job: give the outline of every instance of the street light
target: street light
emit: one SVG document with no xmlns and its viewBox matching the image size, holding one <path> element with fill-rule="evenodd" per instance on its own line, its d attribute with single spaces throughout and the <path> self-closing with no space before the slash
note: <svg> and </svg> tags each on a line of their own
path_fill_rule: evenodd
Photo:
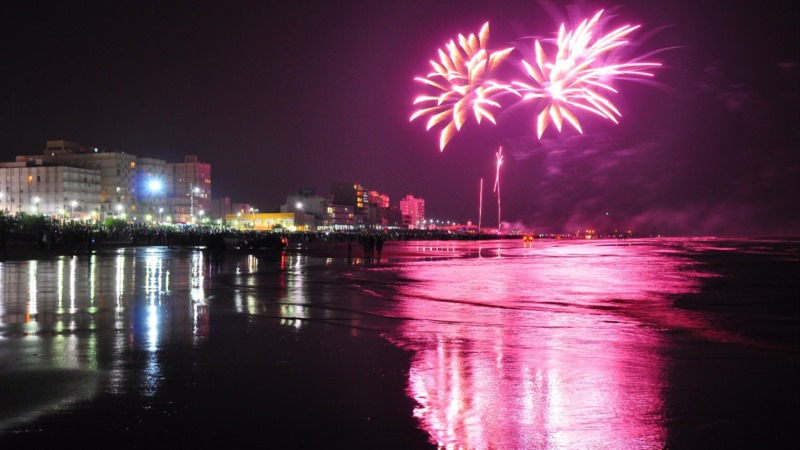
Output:
<svg viewBox="0 0 800 450">
<path fill-rule="evenodd" d="M 77 201 L 73 200 L 71 203 L 71 210 L 70 217 L 71 221 L 74 215 L 74 211 L 76 204 L 77 206 Z"/>
<path fill-rule="evenodd" d="M 158 209 L 159 215 L 159 222 L 162 223 L 162 219 L 163 207 L 161 207 Z"/>
<path fill-rule="evenodd" d="M 148 183 L 148 187 L 151 192 L 151 194 L 154 194 L 160 192 L 162 185 L 161 181 L 157 179 L 151 179 Z"/>
<path fill-rule="evenodd" d="M 254 214 L 258 210 L 252 207 L 250 208 L 252 223 L 253 228 L 255 228 L 255 223 Z"/>
<path fill-rule="evenodd" d="M 38 197 L 34 197 L 33 202 L 34 200 L 34 208 L 33 206 L 35 213 L 39 214 L 38 213 L 38 204 L 40 200 L 41 199 L 37 196 Z"/>
<path fill-rule="evenodd" d="M 192 223 L 194 220 L 194 197 L 195 193 L 200 193 L 200 188 L 191 183 L 190 188 L 190 218 Z"/>
</svg>

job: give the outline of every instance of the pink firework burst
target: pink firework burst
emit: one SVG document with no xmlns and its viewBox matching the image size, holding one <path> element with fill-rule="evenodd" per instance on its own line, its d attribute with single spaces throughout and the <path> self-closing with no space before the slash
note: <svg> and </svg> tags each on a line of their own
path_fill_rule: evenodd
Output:
<svg viewBox="0 0 800 450">
<path fill-rule="evenodd" d="M 660 66 L 659 63 L 630 60 L 620 61 L 614 58 L 620 54 L 616 50 L 629 44 L 627 37 L 640 26 L 625 25 L 605 34 L 600 34 L 602 9 L 590 19 L 586 19 L 574 30 L 568 31 L 562 23 L 555 44 L 555 53 L 548 56 L 539 40 L 534 42 L 534 58 L 530 60 L 523 58 L 521 62 L 530 81 L 512 81 L 513 90 L 525 101 L 543 99 L 546 105 L 538 115 L 536 124 L 537 138 L 541 137 L 546 128 L 552 123 L 560 133 L 564 121 L 569 122 L 578 132 L 582 133 L 581 124 L 573 111 L 584 110 L 615 122 L 622 115 L 607 96 L 618 92 L 611 84 L 615 80 L 630 77 L 651 77 L 649 70 Z"/>
<path fill-rule="evenodd" d="M 491 108 L 499 108 L 500 104 L 491 98 L 496 94 L 503 92 L 513 92 L 510 86 L 499 83 L 491 79 L 491 74 L 498 64 L 510 54 L 513 48 L 508 48 L 494 52 L 487 50 L 489 27 L 488 21 L 482 27 L 478 35 L 458 35 L 458 44 L 452 40 L 446 45 L 446 51 L 439 49 L 439 62 L 433 60 L 429 61 L 434 70 L 425 77 L 416 77 L 416 81 L 435 88 L 442 92 L 438 95 L 423 95 L 416 98 L 413 103 L 421 107 L 411 116 L 410 121 L 430 114 L 426 127 L 427 131 L 441 123 L 446 123 L 440 134 L 440 150 L 443 151 L 445 147 L 466 122 L 470 109 L 474 114 L 475 120 L 479 125 L 483 117 L 496 124 Z"/>
</svg>

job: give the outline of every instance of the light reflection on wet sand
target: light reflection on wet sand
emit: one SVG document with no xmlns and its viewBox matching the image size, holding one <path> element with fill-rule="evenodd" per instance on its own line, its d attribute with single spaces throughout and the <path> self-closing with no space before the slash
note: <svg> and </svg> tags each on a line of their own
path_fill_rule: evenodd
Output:
<svg viewBox="0 0 800 450">
<path fill-rule="evenodd" d="M 212 339 L 211 316 L 224 311 L 247 317 L 268 319 L 300 332 L 319 323 L 346 328 L 355 336 L 362 332 L 378 333 L 412 354 L 406 392 L 417 404 L 412 413 L 433 444 L 442 448 L 664 448 L 685 430 L 676 429 L 672 410 L 676 337 L 716 345 L 755 347 L 752 340 L 715 325 L 707 313 L 674 308 L 674 299 L 703 294 L 704 281 L 720 277 L 688 256 L 704 248 L 659 243 L 613 242 L 457 242 L 393 243 L 398 254 L 422 254 L 421 259 L 396 259 L 389 265 L 348 264 L 342 259 L 283 254 L 264 257 L 245 255 L 222 258 L 201 252 L 159 248 L 125 249 L 109 254 L 0 263 L 0 355 L 23 362 L 0 372 L 4 381 L 50 372 L 57 387 L 50 399 L 0 410 L 0 431 L 59 409 L 66 402 L 90 399 L 104 392 L 119 396 L 134 391 L 146 398 L 160 398 L 168 374 L 166 349 L 200 350 Z M 128 362 L 133 354 L 145 355 L 141 369 L 132 370 Z M 35 352 L 36 358 L 19 357 L 26 352 Z M 796 359 L 787 366 L 796 370 Z"/>
<path fill-rule="evenodd" d="M 630 309 L 669 310 L 669 297 L 692 291 L 697 285 L 691 273 L 678 273 L 682 262 L 654 255 L 640 254 L 635 246 L 581 246 L 539 248 L 533 259 L 529 249 L 504 249 L 503 264 L 483 259 L 458 259 L 436 264 L 411 263 L 402 268 L 403 276 L 415 280 L 399 289 L 399 311 L 417 320 L 408 320 L 393 338 L 414 352 L 408 389 L 420 405 L 415 413 L 438 444 L 445 448 L 590 448 L 601 446 L 612 448 L 664 448 L 666 438 L 662 393 L 666 380 L 659 324 L 643 324 Z M 670 313 L 671 322 L 683 322 L 680 312 Z"/>
</svg>

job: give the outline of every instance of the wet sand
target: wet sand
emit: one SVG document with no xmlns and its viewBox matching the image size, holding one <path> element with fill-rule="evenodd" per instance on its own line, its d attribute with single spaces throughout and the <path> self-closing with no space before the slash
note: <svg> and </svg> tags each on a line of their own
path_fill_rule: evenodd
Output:
<svg viewBox="0 0 800 450">
<path fill-rule="evenodd" d="M 0 343 L 0 449 L 47 449 L 69 444 L 87 448 L 168 448 L 217 449 L 243 446 L 288 449 L 417 449 L 434 448 L 413 416 L 414 401 L 405 394 L 410 355 L 371 331 L 320 323 L 308 323 L 300 330 L 280 324 L 276 318 L 243 315 L 229 310 L 213 308 L 205 334 L 211 337 L 202 345 L 188 349 L 173 338 L 156 354 L 159 380 L 141 380 L 133 390 L 111 393 L 94 387 L 108 385 L 96 371 L 55 369 L 39 353 L 39 346 L 26 350 L 26 337 L 5 335 Z M 304 248 L 290 247 L 287 252 L 317 257 L 347 257 L 346 243 L 322 243 Z M 0 255 L 7 261 L 58 257 L 59 253 L 32 246 L 9 246 Z M 140 351 L 132 353 L 119 370 L 131 374 L 148 373 L 154 354 Z M 362 264 L 360 248 L 353 251 L 353 264 Z M 114 252 L 113 246 L 97 246 L 95 252 Z M 149 385 L 158 386 L 148 393 Z"/>
<path fill-rule="evenodd" d="M 54 448 L 69 444 L 85 448 L 171 448 L 208 449 L 250 447 L 291 449 L 330 448 L 372 449 L 378 448 L 403 449 L 428 448 L 427 434 L 418 428 L 412 415 L 412 401 L 404 393 L 408 367 L 408 355 L 375 335 L 351 336 L 349 330 L 311 324 L 301 332 L 277 325 L 270 319 L 249 319 L 230 313 L 215 313 L 209 331 L 214 337 L 194 355 L 179 349 L 163 349 L 158 356 L 163 378 L 157 392 L 102 393 L 97 398 L 66 403 L 59 411 L 0 433 L 0 447 L 8 449 Z M 4 398 L 4 419 L 8 420 L 9 407 L 15 403 L 22 414 L 38 396 L 45 405 L 53 398 L 72 396 L 75 383 L 64 378 L 87 377 L 91 374 L 60 374 L 34 370 L 3 370 L 0 379 L 0 398 Z M 147 354 L 141 353 L 137 358 L 126 361 L 127 371 L 146 365 Z M 28 361 L 6 361 L 3 365 L 28 366 Z M 37 354 L 26 354 L 23 358 L 37 359 Z"/>
<path fill-rule="evenodd" d="M 110 393 L 104 371 L 55 369 L 42 360 L 41 348 L 25 344 L 30 339 L 48 339 L 50 335 L 27 336 L 0 331 L 0 448 L 21 449 L 77 445 L 90 448 L 226 448 L 238 446 L 277 448 L 418 449 L 435 448 L 413 414 L 416 404 L 406 392 L 413 355 L 367 329 L 306 319 L 301 329 L 280 324 L 275 317 L 241 314 L 219 305 L 227 300 L 218 299 L 202 334 L 210 337 L 200 346 L 190 346 L 180 340 L 180 330 L 171 330 L 157 352 L 143 351 L 125 337 L 126 357 L 113 371 L 145 377 Z M 797 262 L 779 261 L 781 269 L 742 256 L 735 261 L 724 256 L 731 277 L 708 280 L 709 289 L 677 299 L 680 308 L 726 311 L 717 327 L 735 329 L 768 345 L 767 349 L 749 344 L 741 347 L 707 342 L 684 336 L 680 330 L 666 331 L 674 338 L 664 351 L 669 360 L 670 385 L 664 388 L 666 421 L 669 426 L 668 448 L 784 448 L 798 443 L 792 427 L 797 417 L 798 343 L 796 289 Z M 351 252 L 343 241 L 291 244 L 286 253 L 317 258 L 351 258 L 354 267 L 378 264 L 362 260 L 363 251 L 354 241 Z M 408 259 L 457 258 L 452 246 L 443 242 L 401 247 L 390 242 L 383 248 L 381 265 Z M 18 247 L 4 256 L 17 259 L 50 258 L 53 253 Z M 782 317 L 781 327 L 762 328 L 754 317 Z M 73 332 L 84 340 L 98 331 L 80 330 Z M 754 267 L 761 267 L 759 284 L 752 284 Z M 99 247 L 97 252 L 114 252 L 112 247 Z M 130 336 L 142 338 L 141 334 L 115 330 Z M 54 341 L 70 335 L 53 333 Z"/>
</svg>

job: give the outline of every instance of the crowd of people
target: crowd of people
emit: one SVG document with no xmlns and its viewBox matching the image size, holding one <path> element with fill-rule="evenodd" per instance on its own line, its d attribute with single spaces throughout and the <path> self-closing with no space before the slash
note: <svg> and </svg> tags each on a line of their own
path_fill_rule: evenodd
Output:
<svg viewBox="0 0 800 450">
<path fill-rule="evenodd" d="M 392 229 L 369 230 L 365 229 L 351 230 L 325 230 L 290 232 L 235 230 L 224 227 L 218 227 L 132 223 L 116 220 L 95 223 L 57 220 L 42 216 L 12 216 L 0 213 L 0 249 L 4 249 L 6 245 L 37 246 L 42 250 L 75 252 L 91 250 L 98 246 L 119 245 L 152 245 L 204 247 L 211 249 L 242 248 L 243 244 L 251 248 L 261 245 L 287 245 L 291 243 L 326 242 L 348 242 L 349 251 L 352 256 L 352 245 L 361 246 L 363 259 L 367 262 L 380 262 L 384 241 L 394 240 L 498 239 L 498 235 L 479 235 L 463 233 L 453 233 L 440 230 L 414 230 Z"/>
</svg>

